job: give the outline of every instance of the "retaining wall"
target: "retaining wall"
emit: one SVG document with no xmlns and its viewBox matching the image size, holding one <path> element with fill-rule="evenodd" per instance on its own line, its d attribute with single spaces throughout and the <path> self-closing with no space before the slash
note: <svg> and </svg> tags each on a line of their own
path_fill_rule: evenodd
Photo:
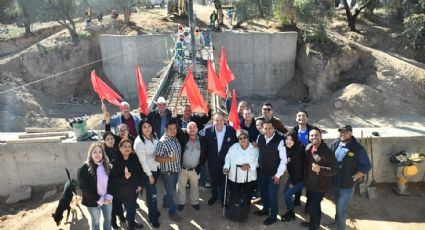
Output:
<svg viewBox="0 0 425 230">
<path fill-rule="evenodd" d="M 75 142 L 73 143 L 50 143 L 28 144 L 0 144 L 0 185 L 0 195 L 7 195 L 20 186 L 25 185 L 43 185 L 59 183 L 64 183 L 66 180 L 66 174 L 64 168 L 69 168 L 73 178 L 76 178 L 78 168 L 81 167 L 87 156 L 87 152 L 90 142 Z M 412 128 L 387 128 L 383 129 L 369 128 L 359 128 L 354 130 L 354 135 L 359 138 L 361 129 L 365 137 L 370 136 L 372 131 L 378 131 L 381 137 L 373 137 L 372 143 L 373 157 L 368 149 L 369 158 L 373 158 L 373 165 L 374 179 L 376 183 L 395 182 L 394 168 L 389 162 L 390 155 L 401 151 L 425 153 L 425 127 L 416 127 Z M 425 162 L 417 164 L 420 172 L 415 176 L 408 179 L 413 182 L 425 182 Z M 328 129 L 323 135 L 327 142 L 330 143 L 339 136 L 336 129 Z M 369 175 L 369 183 L 372 179 L 371 172 Z"/>
<path fill-rule="evenodd" d="M 231 88 L 235 88 L 241 97 L 253 96 L 269 98 L 277 96 L 287 82 L 294 76 L 297 39 L 297 32 L 262 33 L 226 32 L 212 33 L 212 41 L 215 48 L 216 63 L 219 63 L 222 45 L 226 50 L 227 60 L 230 67 L 236 76 L 236 80 L 231 83 Z M 135 66 L 137 62 L 141 67 L 144 80 L 148 84 L 153 77 L 169 62 L 170 55 L 168 51 L 175 46 L 170 34 L 158 35 L 123 36 L 117 35 L 100 35 L 100 41 L 103 63 L 103 69 L 106 76 L 126 98 L 137 98 L 137 91 L 135 73 Z"/>
<path fill-rule="evenodd" d="M 136 71 L 136 63 L 140 66 L 145 83 L 148 85 L 152 78 L 157 76 L 158 72 L 164 68 L 168 64 L 171 57 L 169 52 L 174 46 L 174 42 L 170 34 L 148 35 L 131 36 L 111 35 L 104 34 L 99 36 L 99 39 L 103 61 L 102 62 L 104 72 L 106 76 L 126 99 L 132 99 L 137 98 Z"/>
</svg>

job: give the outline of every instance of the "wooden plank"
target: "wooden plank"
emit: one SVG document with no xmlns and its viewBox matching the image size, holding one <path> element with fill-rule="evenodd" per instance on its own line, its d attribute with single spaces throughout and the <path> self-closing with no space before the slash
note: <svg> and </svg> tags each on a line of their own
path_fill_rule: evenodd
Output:
<svg viewBox="0 0 425 230">
<path fill-rule="evenodd" d="M 64 136 L 56 136 L 58 137 L 54 137 L 36 138 L 22 139 L 6 140 L 7 145 L 8 144 L 15 143 L 57 143 L 61 142 L 62 139 L 67 138 Z"/>
<path fill-rule="evenodd" d="M 18 138 L 21 139 L 30 138 L 47 137 L 64 136 L 68 137 L 68 132 L 48 132 L 46 133 L 34 133 L 24 134 L 18 135 Z"/>
<path fill-rule="evenodd" d="M 54 132 L 64 132 L 68 130 L 65 128 L 45 128 L 31 127 L 27 127 L 26 129 L 25 127 L 25 132 L 28 133 L 37 133 Z"/>
</svg>

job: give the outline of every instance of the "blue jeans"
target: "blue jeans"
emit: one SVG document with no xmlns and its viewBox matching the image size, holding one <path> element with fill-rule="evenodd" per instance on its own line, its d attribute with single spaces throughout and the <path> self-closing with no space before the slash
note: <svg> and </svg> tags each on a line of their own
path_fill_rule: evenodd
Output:
<svg viewBox="0 0 425 230">
<path fill-rule="evenodd" d="M 152 223 L 157 223 L 159 222 L 158 218 L 157 199 L 157 189 L 156 185 L 159 175 L 159 171 L 155 171 L 157 172 L 152 172 L 152 174 L 155 180 L 155 184 L 150 184 L 149 181 L 149 177 L 148 177 L 144 174 L 145 181 L 144 185 L 146 192 L 146 204 L 147 202 L 149 221 Z"/>
<path fill-rule="evenodd" d="M 99 221 L 100 223 L 100 213 L 102 212 L 104 220 L 103 225 L 103 229 L 106 230 L 110 230 L 111 228 L 111 220 L 112 204 L 107 204 L 109 205 L 103 205 L 99 207 L 87 207 L 92 221 L 91 225 L 91 229 L 96 230 L 100 230 Z"/>
<path fill-rule="evenodd" d="M 260 186 L 261 196 L 263 203 L 263 210 L 269 211 L 270 208 L 271 210 L 271 217 L 276 218 L 278 213 L 278 194 L 279 184 L 274 184 L 273 177 L 260 172 L 259 175 Z"/>
<path fill-rule="evenodd" d="M 136 211 L 137 205 L 137 197 L 136 195 L 135 200 L 131 201 L 122 201 L 123 204 L 125 208 L 126 212 L 126 219 L 129 223 L 133 223 L 135 220 Z"/>
<path fill-rule="evenodd" d="M 348 204 L 352 197 L 354 192 L 354 188 L 348 189 L 335 188 L 335 194 L 336 210 L 336 214 L 335 218 L 337 225 L 337 229 L 340 230 L 345 230 L 346 224 L 346 209 L 348 205 Z"/>
<path fill-rule="evenodd" d="M 289 177 L 284 189 L 284 197 L 287 209 L 287 211 L 291 211 L 294 209 L 293 205 L 292 196 L 297 193 L 301 191 L 303 187 L 303 181 L 301 181 L 297 183 L 294 185 L 291 184 L 291 178 Z"/>
<path fill-rule="evenodd" d="M 164 201 L 165 199 L 165 204 L 168 209 L 169 214 L 173 214 L 176 213 L 176 206 L 174 200 L 174 195 L 176 191 L 176 186 L 178 181 L 178 177 L 179 173 L 177 172 L 162 172 L 162 177 L 164 184 L 165 190 Z"/>
<path fill-rule="evenodd" d="M 322 201 L 325 194 L 326 193 L 314 192 L 310 191 L 309 194 L 309 209 L 310 219 L 309 226 L 309 230 L 316 230 L 320 228 L 321 212 L 321 201 Z"/>
</svg>

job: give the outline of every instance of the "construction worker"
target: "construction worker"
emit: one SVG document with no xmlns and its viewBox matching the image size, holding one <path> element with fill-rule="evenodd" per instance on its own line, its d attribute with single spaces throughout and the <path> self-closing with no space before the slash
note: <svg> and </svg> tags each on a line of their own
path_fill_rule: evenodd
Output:
<svg viewBox="0 0 425 230">
<path fill-rule="evenodd" d="M 184 39 L 184 35 L 182 32 L 179 36 L 179 39 L 176 41 L 175 46 L 175 58 L 177 62 L 178 68 L 178 72 L 179 76 L 182 76 L 184 64 L 184 52 L 185 46 Z"/>
<path fill-rule="evenodd" d="M 178 29 L 177 34 L 181 34 L 185 32 L 186 31 L 184 26 L 182 24 L 178 24 Z"/>
<path fill-rule="evenodd" d="M 202 34 L 199 27 L 195 27 L 195 47 L 196 55 L 197 55 L 199 51 L 200 55 L 201 60 L 202 59 L 202 55 L 201 51 L 204 47 L 205 46 L 205 42 Z"/>
<path fill-rule="evenodd" d="M 217 20 L 218 16 L 215 10 L 214 10 L 212 14 L 210 16 L 210 28 L 213 29 L 215 28 L 215 24 Z"/>
</svg>

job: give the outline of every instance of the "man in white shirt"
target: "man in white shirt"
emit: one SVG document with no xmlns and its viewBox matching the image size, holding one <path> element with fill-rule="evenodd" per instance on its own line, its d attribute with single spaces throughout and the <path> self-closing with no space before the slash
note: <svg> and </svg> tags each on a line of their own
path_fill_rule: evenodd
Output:
<svg viewBox="0 0 425 230">
<path fill-rule="evenodd" d="M 269 216 L 262 222 L 266 225 L 271 225 L 277 221 L 278 205 L 278 191 L 280 182 L 280 178 L 286 170 L 287 157 L 286 156 L 286 149 L 283 141 L 283 137 L 276 132 L 271 121 L 265 120 L 263 124 L 263 134 L 260 134 L 257 139 L 257 144 L 259 151 L 259 157 L 258 161 L 259 165 L 259 176 L 261 196 L 263 203 L 263 209 L 255 212 L 258 216 Z"/>
<path fill-rule="evenodd" d="M 224 187 L 225 177 L 222 171 L 224 164 L 226 155 L 231 145 L 237 142 L 236 131 L 230 126 L 224 125 L 224 115 L 220 113 L 214 114 L 213 121 L 214 125 L 206 127 L 203 131 L 201 135 L 205 136 L 206 146 L 206 158 L 208 162 L 208 167 L 211 179 L 211 197 L 208 202 L 208 205 L 213 205 L 219 198 L 223 205 L 224 195 Z"/>
</svg>

